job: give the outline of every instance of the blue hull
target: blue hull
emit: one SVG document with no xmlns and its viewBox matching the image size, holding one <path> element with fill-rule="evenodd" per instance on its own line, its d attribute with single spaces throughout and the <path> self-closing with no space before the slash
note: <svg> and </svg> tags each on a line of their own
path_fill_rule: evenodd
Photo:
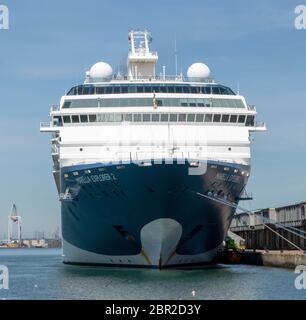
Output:
<svg viewBox="0 0 306 320">
<path fill-rule="evenodd" d="M 236 203 L 247 182 L 247 175 L 241 172 L 248 173 L 250 167 L 217 162 L 209 162 L 205 173 L 200 175 L 188 175 L 189 163 L 179 164 L 178 163 L 168 164 L 162 163 L 149 166 L 140 166 L 136 164 L 108 165 L 100 163 L 61 168 L 61 193 L 65 194 L 62 198 L 62 229 L 64 241 L 64 263 L 102 264 L 156 267 L 162 267 L 210 262 L 214 259 L 216 252 L 224 240 L 235 210 L 227 205 L 202 196 L 213 193 L 230 201 Z"/>
</svg>

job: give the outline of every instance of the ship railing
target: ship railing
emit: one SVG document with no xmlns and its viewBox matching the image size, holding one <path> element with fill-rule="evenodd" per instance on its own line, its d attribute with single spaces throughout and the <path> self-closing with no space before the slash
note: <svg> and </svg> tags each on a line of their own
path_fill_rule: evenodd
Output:
<svg viewBox="0 0 306 320">
<path fill-rule="evenodd" d="M 152 57 L 158 57 L 158 52 L 156 51 L 149 51 L 149 52 L 143 48 L 136 48 L 135 51 L 135 53 L 130 52 L 128 56 L 129 60 L 131 57 L 132 59 L 135 58 L 135 59 L 139 58 L 139 56 L 143 57 L 147 56 L 148 57 L 154 56 Z"/>
<path fill-rule="evenodd" d="M 254 105 L 248 105 L 248 110 L 252 111 L 256 111 L 256 106 Z"/>
<path fill-rule="evenodd" d="M 197 81 L 197 79 L 190 79 L 187 77 L 182 76 L 184 75 L 165 75 L 145 76 L 139 76 L 135 77 L 126 75 L 115 74 L 112 79 L 113 80 L 118 80 L 139 81 L 169 81 L 188 82 L 192 82 L 211 83 L 215 83 L 214 79 L 210 78 L 202 79 L 201 81 Z"/>
<path fill-rule="evenodd" d="M 266 123 L 263 121 L 258 121 L 260 122 L 256 122 L 255 127 L 261 128 L 265 128 L 266 127 Z"/>
<path fill-rule="evenodd" d="M 52 123 L 50 122 L 40 122 L 40 128 L 51 128 L 52 127 Z"/>
<path fill-rule="evenodd" d="M 57 111 L 61 110 L 60 109 L 59 105 L 51 105 L 50 110 L 50 112 Z"/>
</svg>

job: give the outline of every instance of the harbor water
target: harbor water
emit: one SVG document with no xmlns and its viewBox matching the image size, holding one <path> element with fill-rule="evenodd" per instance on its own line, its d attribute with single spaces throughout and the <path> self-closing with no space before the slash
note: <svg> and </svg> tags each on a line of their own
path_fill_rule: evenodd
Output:
<svg viewBox="0 0 306 320">
<path fill-rule="evenodd" d="M 146 299 L 199 299 L 203 300 L 220 299 L 306 299 L 306 290 L 297 290 L 294 285 L 296 276 L 294 270 L 288 269 L 242 265 L 217 265 L 193 269 L 168 270 L 140 269 L 127 269 L 66 265 L 62 264 L 61 249 L 0 249 L 0 264 L 9 268 L 9 289 L 0 289 L 0 299 Z"/>
</svg>

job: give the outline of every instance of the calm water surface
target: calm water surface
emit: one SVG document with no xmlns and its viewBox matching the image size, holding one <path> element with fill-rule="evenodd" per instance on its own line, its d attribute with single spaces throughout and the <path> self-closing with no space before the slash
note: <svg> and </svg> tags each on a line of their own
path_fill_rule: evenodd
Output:
<svg viewBox="0 0 306 320">
<path fill-rule="evenodd" d="M 276 268 L 239 265 L 228 266 L 222 265 L 212 266 L 194 270 L 165 270 L 129 269 L 76 266 L 62 264 L 61 250 L 57 249 L 0 249 L 0 265 L 6 265 L 9 269 L 9 290 L 0 290 L 0 299 L 306 299 L 306 290 L 296 290 L 294 286 L 295 275 L 293 270 Z M 194 298 L 191 293 L 194 289 L 196 293 Z"/>
</svg>

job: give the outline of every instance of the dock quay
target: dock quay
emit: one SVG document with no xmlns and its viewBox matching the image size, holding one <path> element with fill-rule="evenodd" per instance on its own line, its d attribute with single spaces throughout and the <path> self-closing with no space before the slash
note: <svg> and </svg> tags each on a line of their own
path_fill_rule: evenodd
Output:
<svg viewBox="0 0 306 320">
<path fill-rule="evenodd" d="M 277 250 L 297 250 L 306 251 L 306 217 L 305 213 L 306 209 L 306 202 L 302 202 L 296 204 L 275 208 L 269 208 L 256 211 L 251 213 L 247 212 L 236 214 L 233 219 L 229 230 L 244 239 L 246 249 Z"/>
<path fill-rule="evenodd" d="M 219 260 L 226 263 L 237 263 L 259 265 L 293 268 L 299 265 L 306 265 L 306 218 L 305 214 L 306 208 L 306 201 L 276 208 L 268 208 L 251 212 L 244 212 L 236 214 L 233 218 L 228 236 L 235 241 L 236 247 L 229 250 L 226 247 L 220 255 Z"/>
<path fill-rule="evenodd" d="M 281 267 L 286 268 L 294 268 L 299 265 L 306 265 L 306 254 L 300 251 L 293 250 L 283 251 L 279 251 L 275 250 L 271 251 L 255 250 L 257 251 L 245 251 L 241 253 L 241 258 L 240 263 L 245 264 L 265 266 Z"/>
</svg>

